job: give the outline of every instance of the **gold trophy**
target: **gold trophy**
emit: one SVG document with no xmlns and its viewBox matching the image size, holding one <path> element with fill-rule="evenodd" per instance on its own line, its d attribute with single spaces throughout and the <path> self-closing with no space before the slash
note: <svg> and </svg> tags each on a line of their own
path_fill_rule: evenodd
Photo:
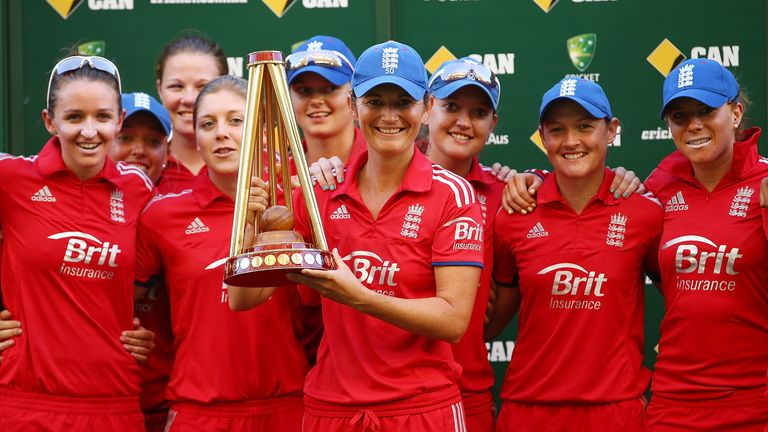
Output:
<svg viewBox="0 0 768 432">
<path fill-rule="evenodd" d="M 244 128 L 239 167 L 239 173 L 229 259 L 225 266 L 224 282 L 230 285 L 249 287 L 268 287 L 292 284 L 284 275 L 288 273 L 298 273 L 303 269 L 336 269 L 335 264 L 328 249 L 320 218 L 319 212 L 290 99 L 282 54 L 278 51 L 261 51 L 248 54 L 249 75 Z M 251 177 L 257 173 L 263 177 L 268 175 L 270 194 L 270 207 L 262 214 L 256 214 L 254 246 L 244 249 L 247 208 Z M 298 174 L 300 185 L 308 212 L 314 244 L 306 243 L 300 234 L 293 231 L 292 191 L 289 167 L 289 146 Z M 278 160 L 282 161 L 282 178 L 278 180 L 277 169 Z M 279 181 L 285 205 L 278 205 Z M 265 175 L 264 162 L 266 157 L 268 165 Z M 261 150 L 266 142 L 266 151 Z"/>
</svg>

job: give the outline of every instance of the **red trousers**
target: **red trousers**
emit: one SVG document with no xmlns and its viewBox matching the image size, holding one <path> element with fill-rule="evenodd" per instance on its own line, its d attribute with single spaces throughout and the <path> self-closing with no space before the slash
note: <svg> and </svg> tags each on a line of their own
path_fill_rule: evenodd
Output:
<svg viewBox="0 0 768 432">
<path fill-rule="evenodd" d="M 140 410 L 138 398 L 82 398 L 64 397 L 25 393 L 3 390 L 0 394 L 0 431 L 5 432 L 58 432 L 62 431 L 73 432 L 117 431 L 124 432 L 144 432 L 144 418 Z"/>
</svg>

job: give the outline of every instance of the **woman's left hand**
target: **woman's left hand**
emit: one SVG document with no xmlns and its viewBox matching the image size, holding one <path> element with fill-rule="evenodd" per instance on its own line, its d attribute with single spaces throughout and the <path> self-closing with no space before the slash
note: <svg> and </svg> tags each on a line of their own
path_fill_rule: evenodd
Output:
<svg viewBox="0 0 768 432">
<path fill-rule="evenodd" d="M 305 269 L 299 274 L 292 273 L 287 275 L 287 278 L 294 282 L 305 285 L 316 290 L 322 296 L 339 303 L 354 307 L 363 303 L 366 296 L 370 291 L 361 284 L 343 260 L 335 247 L 332 252 L 332 256 L 337 266 L 337 270 L 317 270 Z"/>
<path fill-rule="evenodd" d="M 155 347 L 154 341 L 155 337 L 154 333 L 141 326 L 139 318 L 134 317 L 133 322 L 134 330 L 123 331 L 120 337 L 120 342 L 124 344 L 123 347 L 128 352 L 140 363 L 146 363 L 150 354 L 151 354 Z"/>
<path fill-rule="evenodd" d="M 617 199 L 621 197 L 627 198 L 634 193 L 642 194 L 646 192 L 646 189 L 644 185 L 633 171 L 627 170 L 623 167 L 618 167 L 612 170 L 616 174 L 611 185 L 610 191 Z"/>
</svg>

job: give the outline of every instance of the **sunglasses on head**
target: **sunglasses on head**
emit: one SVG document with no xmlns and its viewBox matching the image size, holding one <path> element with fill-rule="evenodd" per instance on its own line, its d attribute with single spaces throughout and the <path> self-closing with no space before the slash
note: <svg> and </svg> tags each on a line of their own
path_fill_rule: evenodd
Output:
<svg viewBox="0 0 768 432">
<path fill-rule="evenodd" d="M 79 69 L 87 65 L 93 69 L 102 71 L 114 76 L 117 81 L 118 87 L 118 91 L 122 93 L 120 76 L 117 68 L 114 63 L 107 59 L 99 56 L 71 56 L 59 61 L 52 70 L 49 80 L 46 101 L 50 101 L 50 95 L 52 83 L 54 77 Z"/>
<path fill-rule="evenodd" d="M 476 81 L 490 88 L 500 88 L 500 83 L 495 75 L 489 68 L 482 64 L 460 61 L 462 62 L 454 62 L 445 66 L 437 71 L 431 78 L 429 84 L 430 90 L 435 86 L 457 80 L 468 79 Z"/>
<path fill-rule="evenodd" d="M 354 67 L 348 59 L 344 55 L 337 51 L 325 50 L 312 50 L 308 51 L 301 51 L 293 53 L 286 58 L 286 69 L 293 70 L 305 67 L 311 63 L 319 66 L 340 68 L 345 65 L 352 71 L 354 71 Z"/>
</svg>

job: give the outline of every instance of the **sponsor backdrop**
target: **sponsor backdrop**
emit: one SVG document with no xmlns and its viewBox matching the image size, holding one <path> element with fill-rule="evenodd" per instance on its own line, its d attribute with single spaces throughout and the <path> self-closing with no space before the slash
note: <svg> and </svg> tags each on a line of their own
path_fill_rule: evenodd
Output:
<svg viewBox="0 0 768 432">
<path fill-rule="evenodd" d="M 542 93 L 566 74 L 592 79 L 604 87 L 622 124 L 621 134 L 609 151 L 609 165 L 624 165 L 644 177 L 673 146 L 668 130 L 658 116 L 663 78 L 681 59 L 703 57 L 714 59 L 729 67 L 749 93 L 753 104 L 748 114 L 750 124 L 766 126 L 766 1 L 742 0 L 737 7 L 731 2 L 690 0 L 670 1 L 592 0 L 78 0 L 10 0 L 0 5 L 0 24 L 9 30 L 0 36 L 0 100 L 4 106 L 0 114 L 0 151 L 29 154 L 37 152 L 47 138 L 40 118 L 50 68 L 68 47 L 77 46 L 81 52 L 103 55 L 116 61 L 122 72 L 124 91 L 146 91 L 155 95 L 154 62 L 163 44 L 187 29 L 196 29 L 220 43 L 229 57 L 230 73 L 244 75 L 243 58 L 251 51 L 269 49 L 289 51 L 292 45 L 314 34 L 328 34 L 342 38 L 358 56 L 369 45 L 393 37 L 418 49 L 431 73 L 444 60 L 470 55 L 479 59 L 496 72 L 502 84 L 500 121 L 481 158 L 486 162 L 501 161 L 517 169 L 549 167 L 536 133 L 539 103 Z M 659 295 L 649 287 L 647 299 L 647 364 L 652 367 L 663 306 Z M 514 348 L 515 322 L 501 338 L 488 344 L 489 356 L 500 378 Z M 573 334 L 575 338 L 589 338 L 587 334 Z M 764 138 L 759 145 L 766 155 Z"/>
</svg>

